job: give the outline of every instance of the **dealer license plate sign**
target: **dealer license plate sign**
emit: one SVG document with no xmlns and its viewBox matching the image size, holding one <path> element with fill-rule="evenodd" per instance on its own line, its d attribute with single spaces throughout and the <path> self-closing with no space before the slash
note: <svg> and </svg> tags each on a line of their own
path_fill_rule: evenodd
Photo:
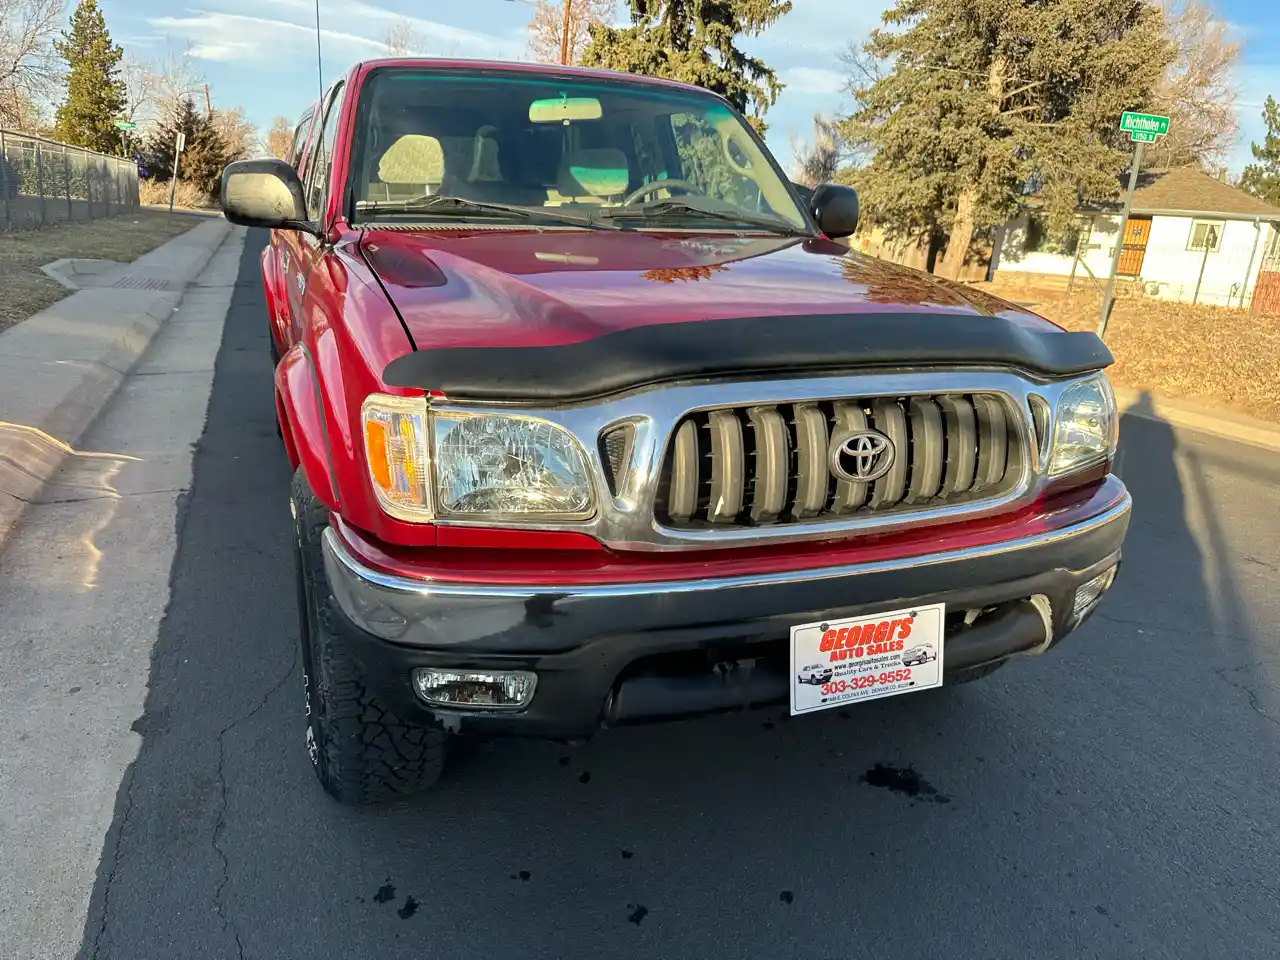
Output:
<svg viewBox="0 0 1280 960">
<path fill-rule="evenodd" d="M 791 627 L 791 715 L 796 715 L 874 699 L 938 687 L 942 684 L 944 604 L 933 604 L 860 617 L 803 624 Z"/>
</svg>

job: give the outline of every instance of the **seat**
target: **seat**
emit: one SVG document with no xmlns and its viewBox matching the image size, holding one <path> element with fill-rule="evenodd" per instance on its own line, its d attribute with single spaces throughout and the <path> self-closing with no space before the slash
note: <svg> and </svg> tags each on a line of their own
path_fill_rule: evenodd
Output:
<svg viewBox="0 0 1280 960">
<path fill-rule="evenodd" d="M 497 128 L 487 125 L 477 130 L 474 138 L 471 168 L 467 178 L 467 184 L 502 183 L 504 178 L 499 164 L 499 145 L 496 138 Z"/>
<path fill-rule="evenodd" d="M 554 205 L 565 203 L 583 203 L 602 204 L 620 201 L 627 192 L 630 180 L 630 173 L 626 154 L 615 148 L 579 149 L 566 154 L 561 163 L 555 190 L 549 192 L 549 202 Z"/>
<path fill-rule="evenodd" d="M 383 154 L 379 162 L 378 171 L 379 184 L 371 184 L 371 190 L 377 190 L 383 196 L 372 196 L 367 199 L 406 199 L 438 193 L 445 178 L 445 165 L 444 152 L 439 141 L 434 137 L 417 134 L 409 134 L 397 138 Z"/>
</svg>

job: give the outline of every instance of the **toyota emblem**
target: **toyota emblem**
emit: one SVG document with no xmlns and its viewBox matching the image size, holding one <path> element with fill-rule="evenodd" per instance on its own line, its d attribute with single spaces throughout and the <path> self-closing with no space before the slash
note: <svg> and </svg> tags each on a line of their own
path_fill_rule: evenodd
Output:
<svg viewBox="0 0 1280 960">
<path fill-rule="evenodd" d="M 849 434 L 836 436 L 832 441 L 829 454 L 830 471 L 838 478 L 849 482 L 870 483 L 884 476 L 892 468 L 896 453 L 893 442 L 882 433 L 872 430 L 862 430 Z"/>
</svg>

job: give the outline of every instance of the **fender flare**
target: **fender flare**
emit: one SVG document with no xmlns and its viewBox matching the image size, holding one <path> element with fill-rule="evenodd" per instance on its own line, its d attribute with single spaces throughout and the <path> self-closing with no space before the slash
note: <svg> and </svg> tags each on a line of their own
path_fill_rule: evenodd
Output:
<svg viewBox="0 0 1280 960">
<path fill-rule="evenodd" d="M 264 248 L 260 256 L 261 274 L 268 315 L 270 335 L 279 354 L 283 354 L 288 345 L 284 334 L 284 326 L 287 320 L 287 309 L 279 291 L 278 266 L 274 244 L 268 243 Z"/>
<path fill-rule="evenodd" d="M 339 501 L 332 481 L 333 471 L 327 428 L 320 400 L 319 384 L 314 366 L 304 346 L 297 343 L 285 353 L 275 373 L 276 405 L 287 454 L 294 470 L 301 467 L 313 493 L 329 509 L 336 512 L 339 508 Z"/>
</svg>

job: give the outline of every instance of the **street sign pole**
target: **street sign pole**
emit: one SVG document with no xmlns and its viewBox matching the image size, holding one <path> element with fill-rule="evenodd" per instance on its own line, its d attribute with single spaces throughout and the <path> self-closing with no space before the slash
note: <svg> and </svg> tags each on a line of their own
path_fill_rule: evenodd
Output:
<svg viewBox="0 0 1280 960">
<path fill-rule="evenodd" d="M 1113 304 L 1115 279 L 1124 244 L 1133 198 L 1146 144 L 1155 142 L 1169 131 L 1169 117 L 1125 111 L 1122 115 L 1119 127 L 1135 145 L 1126 195 L 1123 207 L 1109 273 L 1102 300 L 1097 334 L 1100 338 L 1104 337 Z"/>
<path fill-rule="evenodd" d="M 171 187 L 169 203 L 169 214 L 171 215 L 173 211 L 175 198 L 176 186 L 178 175 L 180 154 L 185 146 L 185 134 L 179 130 L 175 137 L 174 159 L 171 176 Z"/>
<path fill-rule="evenodd" d="M 1145 144 L 1141 139 L 1135 146 L 1125 200 L 1107 282 L 1103 296 L 1097 334 L 1100 339 L 1104 337 L 1113 303 L 1114 284 L 1119 261 L 1123 250 L 1124 242 L 1138 176 L 1144 152 Z"/>
</svg>

